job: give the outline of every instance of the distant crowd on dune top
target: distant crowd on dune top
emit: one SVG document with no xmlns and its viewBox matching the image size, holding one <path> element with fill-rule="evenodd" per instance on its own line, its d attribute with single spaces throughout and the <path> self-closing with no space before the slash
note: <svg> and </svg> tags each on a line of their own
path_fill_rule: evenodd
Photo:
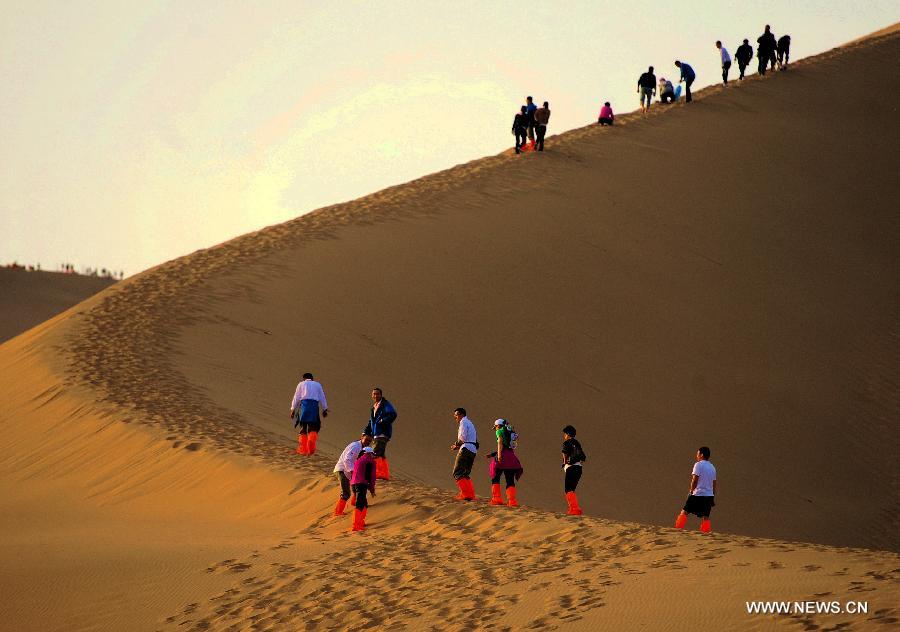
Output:
<svg viewBox="0 0 900 632">
<path fill-rule="evenodd" d="M 340 487 L 340 494 L 332 516 L 344 516 L 348 503 L 353 507 L 352 531 L 364 531 L 369 504 L 367 495 L 376 496 L 376 480 L 390 481 L 390 470 L 386 453 L 398 415 L 395 406 L 384 397 L 380 386 L 371 390 L 372 405 L 359 439 L 351 442 L 344 448 L 333 470 Z M 517 455 L 519 436 L 509 419 L 498 418 L 493 423 L 490 433 L 494 450 L 486 455 L 491 488 L 490 505 L 518 507 L 517 483 L 525 471 Z M 329 409 L 323 386 L 311 373 L 304 373 L 294 392 L 290 408 L 290 416 L 298 433 L 297 455 L 314 456 L 323 419 L 329 415 Z M 710 512 L 715 505 L 717 486 L 716 468 L 710 462 L 710 447 L 702 446 L 696 450 L 687 499 L 675 521 L 674 528 L 683 529 L 690 513 L 700 518 L 700 532 L 711 532 Z M 480 448 L 476 426 L 469 417 L 465 408 L 457 407 L 451 413 L 457 426 L 456 441 L 450 445 L 450 450 L 456 452 L 452 471 L 459 493 L 454 499 L 460 501 L 475 501 L 476 495 L 471 478 L 477 453 Z M 583 514 L 576 493 L 587 457 L 573 425 L 566 425 L 562 430 L 562 449 L 563 489 L 568 507 L 567 515 L 578 516 Z M 501 495 L 501 479 L 505 482 L 506 502 Z"/>
<path fill-rule="evenodd" d="M 657 80 L 653 65 L 637 79 L 637 89 L 640 99 L 640 106 L 643 113 L 648 113 L 654 96 L 658 96 L 658 104 L 677 103 L 682 97 L 682 82 L 684 86 L 684 102 L 692 103 L 691 87 L 696 79 L 696 73 L 690 64 L 681 60 L 675 60 L 673 65 L 681 71 L 677 87 L 668 79 L 661 77 Z M 544 151 L 546 131 L 550 116 L 549 102 L 544 101 L 542 107 L 538 108 L 532 96 L 526 96 L 526 102 L 515 115 L 512 126 L 512 132 L 515 137 L 515 154 L 534 151 L 540 152 Z M 763 77 L 769 69 L 786 70 L 789 63 L 791 36 L 786 34 L 776 39 L 770 25 L 765 25 L 764 32 L 757 40 L 758 73 Z M 743 80 L 754 53 L 748 39 L 743 39 L 743 43 L 736 48 L 734 57 L 739 69 L 739 80 Z M 723 87 L 727 86 L 733 57 L 720 40 L 715 42 L 721 61 Z M 616 117 L 609 101 L 603 103 L 598 115 L 597 124 L 602 126 L 613 125 Z"/>
<path fill-rule="evenodd" d="M 86 267 L 79 273 L 73 264 L 67 263 L 61 263 L 54 272 L 114 280 L 120 280 L 124 279 L 124 271 L 115 271 L 105 268 L 98 268 Z M 30 272 L 38 272 L 43 271 L 40 263 L 34 264 L 20 264 L 14 260 L 14 262 L 0 266 L 1 269 L 24 270 Z"/>
</svg>

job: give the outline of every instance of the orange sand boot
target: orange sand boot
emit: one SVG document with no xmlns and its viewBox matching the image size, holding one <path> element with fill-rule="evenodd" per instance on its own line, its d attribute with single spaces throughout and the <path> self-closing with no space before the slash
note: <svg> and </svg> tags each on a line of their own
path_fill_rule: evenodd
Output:
<svg viewBox="0 0 900 632">
<path fill-rule="evenodd" d="M 566 493 L 566 497 L 568 502 L 568 515 L 582 515 L 583 511 L 579 506 L 577 497 L 575 492 L 571 491 Z"/>
<path fill-rule="evenodd" d="M 299 434 L 298 437 L 298 446 L 295 453 L 302 455 L 308 455 L 308 438 L 307 434 Z"/>
<path fill-rule="evenodd" d="M 308 455 L 313 456 L 316 451 L 318 432 L 314 431 L 308 432 Z"/>
<path fill-rule="evenodd" d="M 709 519 L 701 519 L 700 532 L 707 533 L 711 532 L 711 523 Z"/>
<path fill-rule="evenodd" d="M 492 490 L 491 505 L 502 505 L 504 504 L 503 500 L 501 496 L 501 485 L 498 483 L 494 483 L 492 486 Z"/>
<path fill-rule="evenodd" d="M 464 479 L 458 479 L 456 482 L 459 492 L 454 498 L 454 500 L 466 500 L 466 491 L 465 486 Z"/>
<path fill-rule="evenodd" d="M 354 492 L 351 497 L 349 501 L 349 505 L 355 507 L 356 503 L 356 495 Z"/>
<path fill-rule="evenodd" d="M 687 520 L 687 515 L 683 510 L 677 517 L 675 523 L 675 528 L 682 529 L 684 528 Z"/>
<path fill-rule="evenodd" d="M 509 487 L 506 489 L 506 493 L 508 500 L 507 505 L 511 507 L 518 507 L 519 505 L 516 498 L 516 487 Z"/>
<path fill-rule="evenodd" d="M 339 498 L 333 514 L 335 516 L 341 516 L 345 515 L 344 511 L 348 502 L 342 498 Z"/>
<path fill-rule="evenodd" d="M 366 507 L 362 509 L 362 524 L 364 528 L 366 525 L 366 519 L 368 507 Z"/>
<path fill-rule="evenodd" d="M 362 511 L 358 509 L 354 509 L 353 520 L 351 531 L 360 531 L 364 530 L 365 526 L 363 515 Z"/>
<path fill-rule="evenodd" d="M 390 475 L 388 461 L 386 457 L 376 458 L 376 479 L 383 480 L 390 480 Z"/>
<path fill-rule="evenodd" d="M 465 500 L 470 501 L 475 500 L 476 496 L 473 484 L 471 478 L 467 478 L 462 480 L 464 481 Z"/>
</svg>

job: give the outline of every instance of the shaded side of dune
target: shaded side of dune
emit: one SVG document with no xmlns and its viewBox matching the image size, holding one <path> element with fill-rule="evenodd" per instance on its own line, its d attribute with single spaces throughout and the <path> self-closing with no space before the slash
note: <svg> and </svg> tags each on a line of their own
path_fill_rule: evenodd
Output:
<svg viewBox="0 0 900 632">
<path fill-rule="evenodd" d="M 723 489 L 716 525 L 732 532 L 899 550 L 897 473 L 892 437 L 898 412 L 898 195 L 895 149 L 900 141 L 895 105 L 878 97 L 885 59 L 900 59 L 900 36 L 889 34 L 794 64 L 789 72 L 703 92 L 692 106 L 627 117 L 614 129 L 587 128 L 551 138 L 544 156 L 487 158 L 294 220 L 160 266 L 109 291 L 88 314 L 71 344 L 71 376 L 94 387 L 103 401 L 139 410 L 141 418 L 181 437 L 291 468 L 286 401 L 300 371 L 311 369 L 324 378 L 335 410 L 323 439 L 332 453 L 358 433 L 369 387 L 378 382 L 401 409 L 401 424 L 391 449 L 395 468 L 409 479 L 448 487 L 449 409 L 463 403 L 487 432 L 491 417 L 509 416 L 523 433 L 523 498 L 543 508 L 561 507 L 558 427 L 574 422 L 591 458 L 581 492 L 589 513 L 667 525 L 684 494 L 693 451 L 700 444 L 712 445 Z M 842 85 L 826 102 L 822 86 Z"/>
<path fill-rule="evenodd" d="M 5 341 L 45 321 L 111 285 L 114 281 L 103 278 L 80 275 L 1 268 L 0 273 L 0 343 Z"/>
</svg>

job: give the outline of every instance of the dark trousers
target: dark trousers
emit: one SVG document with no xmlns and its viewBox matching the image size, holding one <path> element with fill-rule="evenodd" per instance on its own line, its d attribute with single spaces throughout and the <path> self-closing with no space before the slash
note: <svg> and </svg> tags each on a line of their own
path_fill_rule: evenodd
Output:
<svg viewBox="0 0 900 632">
<path fill-rule="evenodd" d="M 692 101 L 691 86 L 694 80 L 693 78 L 689 80 L 685 80 L 685 89 L 686 95 L 685 99 L 687 103 Z"/>
<path fill-rule="evenodd" d="M 522 128 L 515 131 L 516 145 L 516 153 L 519 153 L 520 148 L 526 143 L 526 128 Z"/>
<path fill-rule="evenodd" d="M 758 61 L 758 70 L 759 74 L 764 75 L 766 73 L 769 56 L 769 53 L 765 51 L 758 51 L 757 55 Z"/>
<path fill-rule="evenodd" d="M 386 446 L 389 441 L 388 437 L 376 437 L 373 441 L 373 448 L 375 457 L 377 458 L 381 457 L 382 458 L 386 456 Z"/>
<path fill-rule="evenodd" d="M 566 493 L 575 491 L 582 474 L 582 466 L 569 466 L 565 471 L 564 489 Z"/>
<path fill-rule="evenodd" d="M 351 487 L 349 479 L 347 475 L 342 471 L 336 472 L 336 476 L 341 487 L 341 498 L 346 501 L 351 497 Z"/>
<path fill-rule="evenodd" d="M 748 64 L 738 62 L 739 70 L 739 79 L 743 79 L 745 75 L 745 71 Z"/>
<path fill-rule="evenodd" d="M 538 151 L 544 151 L 544 139 L 546 132 L 547 126 L 545 125 L 539 124 L 535 126 L 536 134 L 536 146 Z"/>
<path fill-rule="evenodd" d="M 727 84 L 728 80 L 728 76 L 731 65 L 730 61 L 723 63 L 722 68 L 722 72 L 723 84 Z"/>
<path fill-rule="evenodd" d="M 460 447 L 457 452 L 456 458 L 454 463 L 453 476 L 455 480 L 466 479 L 471 477 L 471 472 L 474 464 L 475 454 L 465 447 Z"/>
<path fill-rule="evenodd" d="M 356 501 L 355 508 L 361 510 L 365 509 L 368 505 L 366 495 L 368 491 L 367 485 L 363 484 L 356 484 L 352 486 L 353 493 L 356 493 Z"/>
<path fill-rule="evenodd" d="M 602 126 L 605 125 L 613 125 L 613 119 L 605 118 L 599 118 L 598 120 L 598 124 Z"/>
<path fill-rule="evenodd" d="M 500 484 L 501 476 L 505 477 L 506 488 L 515 487 L 516 482 L 515 475 L 518 470 L 497 470 L 496 476 L 491 479 L 492 484 Z"/>
<path fill-rule="evenodd" d="M 297 424 L 298 434 L 305 435 L 311 432 L 320 432 L 321 428 L 321 421 L 317 422 L 311 422 L 307 423 L 301 422 Z"/>
<path fill-rule="evenodd" d="M 675 98 L 674 93 L 670 92 L 666 92 L 661 94 L 660 99 L 662 103 L 667 103 L 674 102 Z"/>
</svg>

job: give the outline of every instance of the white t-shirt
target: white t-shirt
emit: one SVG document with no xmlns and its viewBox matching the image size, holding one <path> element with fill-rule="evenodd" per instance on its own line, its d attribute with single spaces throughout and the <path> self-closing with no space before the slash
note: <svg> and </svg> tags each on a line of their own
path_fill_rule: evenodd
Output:
<svg viewBox="0 0 900 632">
<path fill-rule="evenodd" d="M 362 445 L 360 441 L 354 441 L 345 448 L 341 454 L 333 471 L 335 473 L 343 471 L 346 475 L 350 475 L 355 467 L 355 463 L 362 449 Z"/>
<path fill-rule="evenodd" d="M 297 387 L 291 405 L 291 410 L 296 410 L 302 400 L 307 399 L 317 400 L 320 404 L 323 410 L 327 410 L 328 407 L 323 388 L 319 382 L 311 379 L 301 380 Z"/>
<path fill-rule="evenodd" d="M 727 49 L 723 46 L 721 48 L 721 60 L 723 65 L 726 63 L 730 63 L 731 61 L 731 57 Z"/>
<path fill-rule="evenodd" d="M 474 424 L 467 417 L 463 417 L 458 426 L 458 432 L 457 437 L 458 441 L 462 443 L 460 449 L 464 448 L 470 451 L 474 454 L 477 454 L 477 449 L 475 443 L 477 440 L 476 430 Z"/>
<path fill-rule="evenodd" d="M 716 479 L 716 471 L 714 466 L 707 460 L 700 460 L 695 463 L 693 467 L 692 474 L 698 476 L 698 481 L 692 495 L 697 496 L 714 496 L 713 483 Z"/>
</svg>

